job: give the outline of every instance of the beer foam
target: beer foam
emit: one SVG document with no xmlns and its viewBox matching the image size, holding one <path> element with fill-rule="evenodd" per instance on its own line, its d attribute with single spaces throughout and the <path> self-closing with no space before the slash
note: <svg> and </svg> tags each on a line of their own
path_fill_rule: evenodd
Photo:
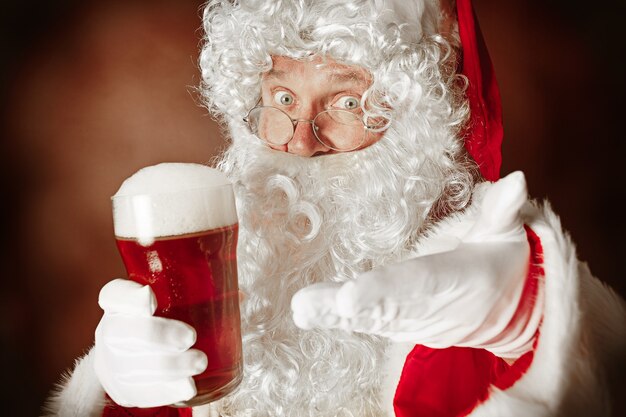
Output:
<svg viewBox="0 0 626 417">
<path fill-rule="evenodd" d="M 218 170 L 204 165 L 191 163 L 162 163 L 143 168 L 125 180 L 112 198 L 113 202 L 114 232 L 117 237 L 138 239 L 144 245 L 151 244 L 155 238 L 174 236 L 204 231 L 237 224 L 237 217 L 234 197 L 230 183 L 226 176 Z"/>
</svg>

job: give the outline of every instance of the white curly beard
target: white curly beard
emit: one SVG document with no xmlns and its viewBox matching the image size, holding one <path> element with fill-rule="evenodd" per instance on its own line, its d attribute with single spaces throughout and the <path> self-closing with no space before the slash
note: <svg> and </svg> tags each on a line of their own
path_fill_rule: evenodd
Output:
<svg viewBox="0 0 626 417">
<path fill-rule="evenodd" d="M 362 151 L 310 158 L 304 158 L 271 150 L 249 137 L 241 139 L 235 142 L 219 164 L 235 184 L 240 225 L 240 243 L 238 249 L 240 287 L 247 297 L 242 306 L 242 322 L 244 338 L 244 379 L 238 390 L 220 403 L 220 413 L 225 416 L 379 416 L 383 414 L 380 393 L 386 341 L 376 337 L 329 330 L 304 331 L 293 325 L 290 308 L 291 297 L 298 289 L 315 282 L 352 280 L 361 272 L 402 258 L 416 241 L 426 224 L 430 209 L 444 191 L 448 173 L 442 166 L 451 162 L 442 155 L 440 164 L 424 154 L 417 143 L 409 150 L 387 138 Z"/>
</svg>

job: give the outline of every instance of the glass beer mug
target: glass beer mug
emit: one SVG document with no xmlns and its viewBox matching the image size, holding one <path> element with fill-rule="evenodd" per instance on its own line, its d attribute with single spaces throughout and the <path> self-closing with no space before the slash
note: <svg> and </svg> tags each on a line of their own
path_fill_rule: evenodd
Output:
<svg viewBox="0 0 626 417">
<path fill-rule="evenodd" d="M 209 359 L 207 370 L 194 377 L 198 395 L 188 401 L 173 405 L 188 407 L 207 403 L 222 397 L 233 390 L 242 380 L 242 354 L 236 256 L 238 225 L 232 186 L 221 172 L 200 164 L 167 163 L 144 168 L 125 181 L 116 195 L 112 197 L 116 243 L 126 268 L 129 279 L 151 287 L 156 296 L 158 306 L 155 315 L 180 320 L 194 327 L 198 339 L 193 347 L 203 351 Z"/>
</svg>

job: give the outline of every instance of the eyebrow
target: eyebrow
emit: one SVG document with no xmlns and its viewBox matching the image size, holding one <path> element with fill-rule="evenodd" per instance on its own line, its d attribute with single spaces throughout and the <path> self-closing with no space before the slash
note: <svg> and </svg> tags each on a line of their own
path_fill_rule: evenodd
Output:
<svg viewBox="0 0 626 417">
<path fill-rule="evenodd" d="M 348 81 L 357 81 L 367 83 L 369 80 L 363 76 L 363 72 L 355 70 L 338 70 L 330 74 L 330 80 L 335 81 L 343 82 Z"/>
<path fill-rule="evenodd" d="M 271 79 L 278 79 L 285 78 L 290 76 L 294 73 L 293 72 L 289 72 L 272 68 L 270 70 L 263 74 L 263 78 L 266 79 L 270 78 Z"/>
</svg>

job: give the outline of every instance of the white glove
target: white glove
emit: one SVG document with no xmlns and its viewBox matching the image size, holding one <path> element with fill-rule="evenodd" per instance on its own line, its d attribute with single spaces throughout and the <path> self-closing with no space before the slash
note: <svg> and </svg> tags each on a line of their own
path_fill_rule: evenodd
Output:
<svg viewBox="0 0 626 417">
<path fill-rule="evenodd" d="M 297 326 L 307 330 L 314 327 L 336 328 L 385 336 L 397 341 L 418 343 L 435 348 L 458 346 L 484 348 L 501 357 L 516 358 L 531 349 L 533 338 L 541 318 L 542 306 L 540 302 L 519 304 L 529 268 L 530 250 L 519 209 L 527 199 L 526 183 L 522 172 L 516 172 L 490 186 L 485 194 L 476 221 L 461 240 L 451 239 L 457 242 L 455 248 L 439 253 L 422 256 L 364 273 L 356 279 L 343 284 L 325 283 L 305 287 L 295 294 L 292 300 L 293 319 Z"/>
<path fill-rule="evenodd" d="M 104 285 L 99 296 L 99 305 L 105 312 L 95 332 L 95 356 L 94 363 L 95 371 L 104 389 L 117 404 L 128 407 L 156 407 L 188 400 L 196 395 L 196 388 L 192 376 L 203 372 L 207 366 L 207 357 L 203 352 L 189 348 L 196 342 L 196 332 L 191 326 L 181 321 L 153 316 L 157 306 L 155 295 L 149 286 L 143 286 L 133 281 L 122 279 L 116 279 Z"/>
</svg>

